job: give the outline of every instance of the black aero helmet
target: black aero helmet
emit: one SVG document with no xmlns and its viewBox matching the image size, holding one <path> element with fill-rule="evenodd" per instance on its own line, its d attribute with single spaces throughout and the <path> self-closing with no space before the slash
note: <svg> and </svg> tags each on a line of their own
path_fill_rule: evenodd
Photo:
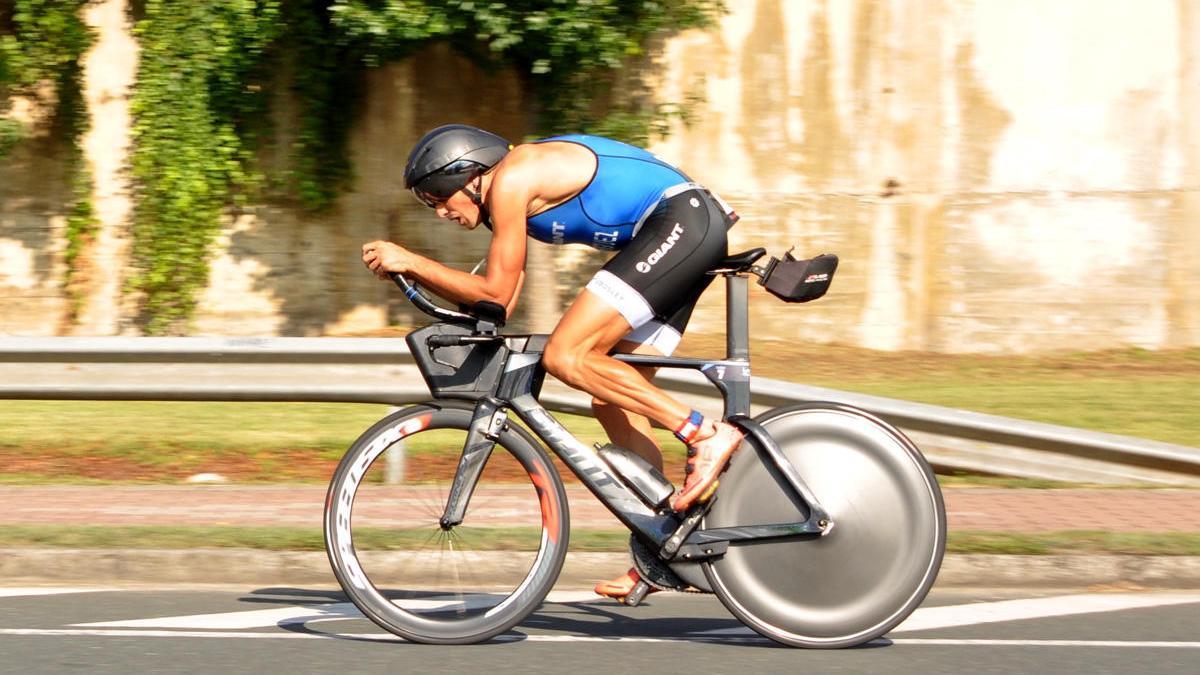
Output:
<svg viewBox="0 0 1200 675">
<path fill-rule="evenodd" d="M 409 155 L 404 172 L 404 185 L 424 204 L 434 207 L 465 187 L 469 182 L 495 165 L 509 152 L 510 145 L 504 138 L 468 125 L 453 124 L 436 127 L 419 140 Z M 471 193 L 472 200 L 482 207 L 478 194 Z"/>
</svg>

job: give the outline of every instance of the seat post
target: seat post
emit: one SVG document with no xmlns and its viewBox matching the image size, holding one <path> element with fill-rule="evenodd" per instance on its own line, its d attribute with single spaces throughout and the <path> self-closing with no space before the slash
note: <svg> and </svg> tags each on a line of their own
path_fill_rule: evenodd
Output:
<svg viewBox="0 0 1200 675">
<path fill-rule="evenodd" d="M 735 273 L 725 273 L 727 292 L 726 305 L 727 323 L 726 327 L 727 347 L 727 358 L 734 359 L 749 360 L 749 328 L 748 305 L 748 281 L 746 275 Z"/>
</svg>

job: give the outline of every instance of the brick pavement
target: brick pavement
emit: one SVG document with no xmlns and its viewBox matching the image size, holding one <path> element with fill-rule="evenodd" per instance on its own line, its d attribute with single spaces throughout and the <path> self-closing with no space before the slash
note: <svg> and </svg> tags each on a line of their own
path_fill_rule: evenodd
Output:
<svg viewBox="0 0 1200 675">
<path fill-rule="evenodd" d="M 323 486 L 240 486 L 24 486 L 0 485 L 0 525 L 26 524 L 155 525 L 281 525 L 319 528 L 326 491 Z M 1038 532 L 1082 529 L 1115 531 L 1200 532 L 1200 490 L 1082 489 L 1054 490 L 951 488 L 944 490 L 950 529 L 1007 532 Z M 619 527 L 615 520 L 579 485 L 568 486 L 572 522 L 575 527 Z M 432 496 L 428 488 L 379 488 L 375 488 L 392 514 L 405 514 L 427 509 Z M 487 497 L 500 500 L 500 520 L 526 502 L 505 491 Z M 377 523 L 396 522 L 381 514 Z"/>
</svg>

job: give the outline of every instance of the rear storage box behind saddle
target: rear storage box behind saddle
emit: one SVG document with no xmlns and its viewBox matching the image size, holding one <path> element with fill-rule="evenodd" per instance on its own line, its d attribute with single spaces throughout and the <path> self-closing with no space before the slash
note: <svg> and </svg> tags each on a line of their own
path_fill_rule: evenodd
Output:
<svg viewBox="0 0 1200 675">
<path fill-rule="evenodd" d="M 759 283 L 774 295 L 787 302 L 807 302 L 822 297 L 829 288 L 838 264 L 838 256 L 831 254 L 822 254 L 810 259 L 798 260 L 788 251 L 782 259 L 772 258 L 766 266 Z"/>
</svg>

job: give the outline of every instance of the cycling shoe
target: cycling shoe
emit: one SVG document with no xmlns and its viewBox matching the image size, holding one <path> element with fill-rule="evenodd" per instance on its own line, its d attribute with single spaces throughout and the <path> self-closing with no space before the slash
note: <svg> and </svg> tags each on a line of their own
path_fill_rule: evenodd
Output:
<svg viewBox="0 0 1200 675">
<path fill-rule="evenodd" d="M 702 503 L 708 500 L 715 491 L 718 482 L 717 478 L 734 452 L 740 445 L 744 437 L 741 431 L 732 425 L 724 422 L 716 422 L 714 434 L 691 444 L 688 448 L 684 487 L 671 506 L 677 512 L 683 512 L 694 503 Z"/>
</svg>

